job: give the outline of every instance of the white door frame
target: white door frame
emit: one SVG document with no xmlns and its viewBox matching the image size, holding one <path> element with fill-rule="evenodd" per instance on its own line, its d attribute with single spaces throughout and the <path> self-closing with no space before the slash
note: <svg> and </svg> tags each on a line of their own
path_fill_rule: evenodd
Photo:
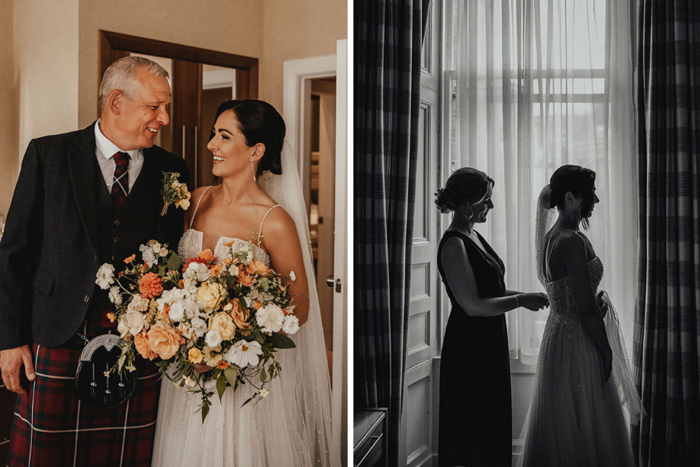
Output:
<svg viewBox="0 0 700 467">
<path fill-rule="evenodd" d="M 347 266 L 347 148 L 347 40 L 342 40 L 337 43 L 337 55 L 330 55 L 284 61 L 284 86 L 283 115 L 286 126 L 286 138 L 296 153 L 299 172 L 305 189 L 308 189 L 309 180 L 306 154 L 310 146 L 310 136 L 305 134 L 304 129 L 310 117 L 311 80 L 319 78 L 336 77 L 336 134 L 335 227 L 334 278 L 342 283 L 339 293 L 337 289 L 333 301 L 333 366 L 332 417 L 333 441 L 341 446 L 341 459 L 344 466 L 347 456 L 347 340 L 346 336 L 347 322 L 347 289 L 348 285 Z"/>
</svg>

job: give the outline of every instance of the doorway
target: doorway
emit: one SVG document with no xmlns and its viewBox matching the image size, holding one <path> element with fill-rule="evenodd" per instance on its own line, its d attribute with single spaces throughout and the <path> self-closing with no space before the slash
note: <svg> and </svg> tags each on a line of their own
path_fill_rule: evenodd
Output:
<svg viewBox="0 0 700 467">
<path fill-rule="evenodd" d="M 341 444 L 341 459 L 347 458 L 347 349 L 347 320 L 348 300 L 346 280 L 348 273 L 347 247 L 348 243 L 347 214 L 352 207 L 347 196 L 349 165 L 348 151 L 347 40 L 340 40 L 337 45 L 337 54 L 284 61 L 284 119 L 287 126 L 287 139 L 296 154 L 310 218 L 316 230 L 316 273 L 326 346 L 332 378 L 332 414 L 334 440 Z"/>
</svg>

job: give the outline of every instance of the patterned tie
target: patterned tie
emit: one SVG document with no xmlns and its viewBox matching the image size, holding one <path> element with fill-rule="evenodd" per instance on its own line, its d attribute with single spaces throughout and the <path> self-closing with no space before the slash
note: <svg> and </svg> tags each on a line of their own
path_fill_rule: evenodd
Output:
<svg viewBox="0 0 700 467">
<path fill-rule="evenodd" d="M 128 172 L 128 168 L 130 157 L 127 153 L 117 152 L 113 157 L 116 164 L 114 175 L 113 183 L 111 191 L 111 195 L 116 207 L 117 211 L 124 205 L 129 191 Z"/>
</svg>

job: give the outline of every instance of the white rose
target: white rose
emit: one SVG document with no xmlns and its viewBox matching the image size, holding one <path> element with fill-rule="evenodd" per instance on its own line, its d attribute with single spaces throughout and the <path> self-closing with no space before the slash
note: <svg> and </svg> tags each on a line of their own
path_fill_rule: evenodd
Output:
<svg viewBox="0 0 700 467">
<path fill-rule="evenodd" d="M 289 273 L 289 277 L 291 281 L 295 281 L 296 280 L 296 276 L 293 270 Z"/>
<path fill-rule="evenodd" d="M 137 311 L 128 311 L 125 315 L 124 320 L 125 325 L 129 327 L 129 331 L 132 335 L 136 335 L 143 329 L 145 322 L 145 315 Z"/>
<path fill-rule="evenodd" d="M 118 328 L 117 328 L 121 338 L 125 338 L 125 337 L 129 332 L 129 328 L 124 321 L 125 321 L 123 316 L 119 319 L 118 324 Z"/>
<path fill-rule="evenodd" d="M 161 246 L 159 242 L 155 242 L 151 245 L 152 251 L 153 249 L 154 254 L 159 255 L 161 251 Z"/>
<path fill-rule="evenodd" d="M 240 270 L 238 266 L 234 264 L 232 264 L 228 269 L 230 275 L 235 276 L 237 276 L 240 272 Z"/>
<path fill-rule="evenodd" d="M 292 315 L 285 316 L 282 331 L 289 335 L 295 334 L 298 331 L 300 326 L 298 318 Z"/>
<path fill-rule="evenodd" d="M 256 314 L 256 320 L 262 331 L 267 333 L 278 332 L 281 330 L 284 322 L 284 313 L 277 305 L 271 304 L 259 309 Z"/>
<path fill-rule="evenodd" d="M 221 334 L 217 331 L 215 330 L 211 330 L 206 333 L 206 337 L 205 339 L 207 346 L 212 347 L 216 347 L 221 344 L 222 340 Z"/>
<path fill-rule="evenodd" d="M 139 249 L 142 254 L 142 258 L 145 263 L 151 268 L 156 262 L 156 258 L 155 254 L 153 250 L 150 246 L 144 245 L 140 245 Z"/>
<path fill-rule="evenodd" d="M 107 290 L 114 282 L 114 278 L 113 274 L 115 270 L 114 266 L 108 263 L 104 263 L 98 270 L 96 279 L 95 283 L 103 290 Z"/>
<path fill-rule="evenodd" d="M 121 296 L 119 287 L 115 286 L 110 288 L 109 297 L 110 302 L 118 306 L 122 304 L 122 298 Z"/>
<path fill-rule="evenodd" d="M 184 273 L 183 276 L 189 279 L 194 279 L 200 282 L 206 281 L 210 276 L 209 270 L 206 265 L 200 263 L 192 262 Z"/>
</svg>

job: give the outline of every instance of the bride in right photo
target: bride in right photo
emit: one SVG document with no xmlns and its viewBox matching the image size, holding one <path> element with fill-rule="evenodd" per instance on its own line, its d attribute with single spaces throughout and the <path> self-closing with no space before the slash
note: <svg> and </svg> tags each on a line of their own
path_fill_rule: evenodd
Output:
<svg viewBox="0 0 700 467">
<path fill-rule="evenodd" d="M 627 420 L 636 425 L 644 412 L 627 363 L 627 357 L 617 315 L 606 293 L 598 290 L 604 271 L 603 263 L 581 228 L 587 229 L 596 204 L 600 201 L 596 194 L 595 171 L 575 165 L 564 165 L 556 170 L 539 196 L 536 229 L 538 278 L 545 288 L 550 301 L 550 310 L 540 348 L 533 399 L 524 429 L 524 451 L 518 466 L 603 466 L 618 467 L 635 465 Z M 555 224 L 549 226 L 555 208 L 558 215 Z"/>
</svg>

